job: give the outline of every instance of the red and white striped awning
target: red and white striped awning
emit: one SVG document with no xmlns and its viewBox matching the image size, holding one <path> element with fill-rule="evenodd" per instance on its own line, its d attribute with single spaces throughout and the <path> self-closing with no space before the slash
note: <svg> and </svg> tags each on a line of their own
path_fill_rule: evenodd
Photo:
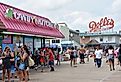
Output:
<svg viewBox="0 0 121 82">
<path fill-rule="evenodd" d="M 15 9 L 13 10 L 22 14 L 26 14 L 33 17 L 37 16 L 35 17 L 46 20 L 50 22 L 52 22 L 48 19 L 37 15 L 21 10 L 17 8 L 15 8 L 11 6 L 1 3 L 0 4 L 0 19 L 3 23 L 5 26 L 5 28 L 4 29 L 8 31 L 6 32 L 13 32 L 20 33 L 31 34 L 36 35 L 47 36 L 60 38 L 64 38 L 64 35 L 57 29 L 53 27 L 44 26 L 35 24 L 34 23 L 26 22 L 21 20 L 9 18 L 5 16 L 6 10 L 9 8 Z"/>
</svg>

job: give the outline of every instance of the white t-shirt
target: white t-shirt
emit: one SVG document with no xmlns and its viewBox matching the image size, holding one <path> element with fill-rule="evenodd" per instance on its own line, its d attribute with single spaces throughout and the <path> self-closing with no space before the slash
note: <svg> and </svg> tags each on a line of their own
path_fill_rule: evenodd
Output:
<svg viewBox="0 0 121 82">
<path fill-rule="evenodd" d="M 96 50 L 95 52 L 96 58 L 100 59 L 101 57 L 102 59 L 102 50 Z"/>
</svg>

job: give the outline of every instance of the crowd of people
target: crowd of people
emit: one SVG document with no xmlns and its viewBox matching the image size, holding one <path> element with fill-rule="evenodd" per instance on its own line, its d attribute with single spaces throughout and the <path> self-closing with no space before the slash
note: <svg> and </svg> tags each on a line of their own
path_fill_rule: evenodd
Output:
<svg viewBox="0 0 121 82">
<path fill-rule="evenodd" d="M 15 73 L 17 77 L 18 75 L 18 77 L 20 81 L 25 80 L 25 82 L 27 82 L 29 78 L 29 72 L 28 74 L 29 68 L 28 60 L 29 56 L 29 52 L 28 49 L 26 45 L 23 45 L 21 48 L 20 47 L 17 55 L 15 55 L 14 51 L 11 50 L 10 47 L 6 46 L 4 50 L 0 55 L 0 59 L 2 59 L 2 81 L 4 82 L 6 74 L 7 71 L 7 77 L 9 82 L 10 82 L 10 79 L 15 77 Z"/>
<path fill-rule="evenodd" d="M 100 68 L 102 65 L 102 59 L 105 58 L 106 58 L 106 62 L 109 66 L 109 69 L 110 71 L 115 70 L 115 63 L 114 63 L 116 58 L 117 62 L 117 64 L 121 66 L 121 45 L 120 43 L 119 47 L 115 48 L 111 45 L 105 48 L 103 48 L 99 45 L 98 45 L 94 47 L 93 46 L 93 51 L 91 51 L 92 47 L 91 46 L 91 50 L 89 47 L 77 49 L 73 48 L 75 47 L 68 48 L 66 52 L 63 54 L 67 54 L 67 52 L 70 56 L 70 64 L 71 66 L 75 66 L 77 63 L 77 58 L 80 58 L 80 64 L 84 64 L 85 62 L 85 57 L 87 60 L 87 62 L 89 62 L 89 58 L 92 57 L 93 57 L 94 61 L 96 67 Z"/>
<path fill-rule="evenodd" d="M 70 64 L 71 67 L 77 67 L 77 61 L 78 57 L 80 60 L 80 64 L 85 64 L 83 63 L 89 62 L 90 59 L 88 58 L 92 57 L 94 58 L 94 62 L 96 67 L 100 68 L 102 65 L 102 61 L 103 57 L 106 57 L 106 63 L 108 63 L 110 71 L 115 70 L 115 65 L 114 61 L 116 57 L 118 59 L 117 64 L 119 64 L 121 67 L 121 44 L 118 48 L 114 49 L 111 45 L 105 49 L 104 49 L 99 46 L 94 47 L 93 49 L 94 49 L 93 53 L 90 53 L 90 50 L 87 46 L 86 48 L 82 47 L 78 49 L 75 47 L 69 47 L 65 52 L 60 54 L 60 49 L 58 48 L 54 49 L 50 48 L 39 48 L 38 50 L 34 50 L 33 56 L 32 54 L 31 54 L 26 45 L 22 45 L 24 46 L 18 47 L 18 52 L 10 50 L 10 47 L 6 46 L 4 50 L 2 52 L 2 48 L 0 46 L 0 60 L 2 60 L 2 71 L 3 69 L 2 77 L 2 81 L 4 82 L 5 80 L 5 76 L 7 71 L 7 77 L 9 82 L 10 82 L 11 78 L 15 78 L 16 75 L 18 79 L 19 77 L 19 82 L 24 81 L 24 82 L 28 82 L 29 78 L 29 69 L 31 68 L 35 68 L 33 69 L 38 70 L 39 66 L 41 67 L 41 72 L 43 72 L 45 67 L 49 67 L 50 69 L 50 71 L 55 71 L 54 66 L 54 60 L 58 60 L 57 61 L 56 65 L 60 65 L 60 60 L 61 62 L 60 56 L 64 56 L 65 54 L 69 54 Z M 85 57 L 88 60 L 86 61 L 85 62 Z M 34 61 L 29 61 L 32 60 Z M 33 65 L 30 65 L 31 64 Z"/>
<path fill-rule="evenodd" d="M 19 79 L 19 82 L 28 82 L 29 78 L 30 80 L 29 75 L 29 69 L 35 66 L 37 66 L 41 65 L 42 69 L 41 73 L 42 71 L 43 73 L 43 70 L 44 66 L 48 66 L 50 69 L 50 71 L 54 71 L 54 58 L 55 60 L 54 54 L 52 50 L 53 49 L 47 48 L 42 48 L 37 51 L 35 51 L 35 55 L 32 55 L 30 51 L 28 49 L 26 45 L 22 45 L 24 46 L 18 47 L 18 50 L 17 51 L 13 51 L 9 48 L 11 47 L 6 46 L 4 50 L 2 52 L 2 48 L 0 46 L 0 60 L 2 60 L 2 65 L 1 63 L 2 67 L 1 65 L 2 69 L 2 81 L 4 82 L 5 80 L 6 74 L 9 82 L 11 82 L 11 78 L 13 78 L 14 80 L 15 76 Z M 59 56 L 57 54 L 57 58 L 58 62 L 57 65 L 59 63 L 60 65 L 60 61 L 58 59 Z M 14 81 L 13 79 L 12 81 Z M 7 74 L 6 73 L 7 71 Z"/>
<path fill-rule="evenodd" d="M 117 65 L 120 65 L 121 67 L 121 45 L 120 43 L 119 47 L 115 48 L 111 45 L 105 49 L 104 49 L 99 46 L 97 46 L 94 54 L 95 55 L 95 59 L 94 57 L 97 67 L 100 68 L 102 64 L 102 61 L 103 57 L 106 57 L 106 62 L 109 66 L 109 69 L 110 71 L 115 70 L 115 58 L 117 61 Z"/>
<path fill-rule="evenodd" d="M 43 72 L 45 66 L 52 68 L 50 70 L 50 71 L 54 71 L 54 61 L 55 59 L 59 61 L 57 61 L 57 66 L 59 64 L 60 66 L 59 53 L 54 52 L 54 49 L 50 48 L 46 48 L 48 47 L 44 48 L 41 48 L 37 50 L 35 50 L 34 55 L 31 57 L 34 59 L 35 63 L 35 69 L 37 70 L 40 65 L 42 68 L 41 72 Z"/>
</svg>

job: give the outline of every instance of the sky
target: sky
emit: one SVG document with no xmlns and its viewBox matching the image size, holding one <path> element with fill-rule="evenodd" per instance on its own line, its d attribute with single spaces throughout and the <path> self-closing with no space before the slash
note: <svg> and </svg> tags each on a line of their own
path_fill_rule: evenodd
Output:
<svg viewBox="0 0 121 82">
<path fill-rule="evenodd" d="M 63 22 L 67 24 L 70 29 L 76 30 L 80 30 L 80 32 L 90 31 L 89 30 L 89 24 L 91 21 L 95 21 L 97 22 L 101 20 L 99 19 L 106 17 L 114 19 L 115 23 L 114 31 L 118 31 L 121 27 L 121 9 L 120 4 L 121 6 L 121 0 L 0 0 L 0 2 L 16 7 L 29 12 L 45 17 L 50 19 L 52 22 L 57 23 L 63 23 Z"/>
</svg>

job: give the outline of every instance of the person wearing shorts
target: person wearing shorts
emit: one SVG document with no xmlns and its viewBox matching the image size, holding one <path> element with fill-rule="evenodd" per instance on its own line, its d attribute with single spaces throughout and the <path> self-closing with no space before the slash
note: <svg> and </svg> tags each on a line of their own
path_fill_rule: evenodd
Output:
<svg viewBox="0 0 121 82">
<path fill-rule="evenodd" d="M 84 58 L 85 49 L 83 48 L 82 47 L 79 51 L 80 60 L 80 64 L 83 63 L 85 63 L 84 59 L 85 57 Z"/>
<path fill-rule="evenodd" d="M 11 53 L 10 52 L 10 48 L 9 47 L 5 47 L 5 49 L 1 57 L 3 61 L 3 63 L 2 70 L 3 68 L 2 81 L 4 82 L 5 77 L 4 79 L 5 75 L 7 69 L 8 78 L 8 82 L 10 82 L 10 74 L 11 68 L 10 57 Z"/>
<path fill-rule="evenodd" d="M 118 56 L 119 64 L 121 67 L 121 45 L 120 43 L 118 54 L 120 54 Z"/>
<path fill-rule="evenodd" d="M 49 60 L 49 64 L 51 69 L 50 70 L 50 71 L 54 71 L 54 55 L 51 49 L 48 50 Z"/>
<path fill-rule="evenodd" d="M 108 56 L 107 56 L 110 68 L 110 71 L 112 71 L 112 69 L 115 70 L 114 63 L 114 48 L 111 46 L 109 46 L 108 52 Z"/>
</svg>

